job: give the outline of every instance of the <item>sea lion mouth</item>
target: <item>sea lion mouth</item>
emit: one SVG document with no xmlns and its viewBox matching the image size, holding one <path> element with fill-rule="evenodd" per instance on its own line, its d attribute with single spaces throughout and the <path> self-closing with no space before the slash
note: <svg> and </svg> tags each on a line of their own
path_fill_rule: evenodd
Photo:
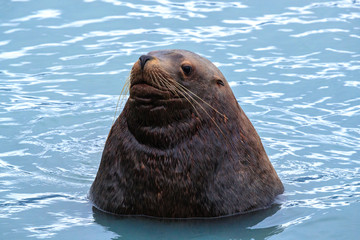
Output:
<svg viewBox="0 0 360 240">
<path fill-rule="evenodd" d="M 159 86 L 155 86 L 147 82 L 143 81 L 140 80 L 133 83 L 130 88 L 130 98 L 134 100 L 138 103 L 144 105 L 158 103 L 155 105 L 162 105 L 170 101 L 176 101 L 183 100 L 185 99 L 181 96 L 173 94 L 169 89 L 160 88 Z"/>
</svg>

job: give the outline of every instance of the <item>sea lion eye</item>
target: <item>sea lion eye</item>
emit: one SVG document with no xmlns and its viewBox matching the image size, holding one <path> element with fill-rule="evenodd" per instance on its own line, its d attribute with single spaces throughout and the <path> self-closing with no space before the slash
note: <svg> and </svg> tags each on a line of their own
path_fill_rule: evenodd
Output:
<svg viewBox="0 0 360 240">
<path fill-rule="evenodd" d="M 224 86 L 224 82 L 222 80 L 218 80 L 215 82 L 219 85 L 220 85 Z"/>
<path fill-rule="evenodd" d="M 182 69 L 185 74 L 185 75 L 189 75 L 191 73 L 192 69 L 192 67 L 188 65 L 185 65 L 181 66 Z"/>
</svg>

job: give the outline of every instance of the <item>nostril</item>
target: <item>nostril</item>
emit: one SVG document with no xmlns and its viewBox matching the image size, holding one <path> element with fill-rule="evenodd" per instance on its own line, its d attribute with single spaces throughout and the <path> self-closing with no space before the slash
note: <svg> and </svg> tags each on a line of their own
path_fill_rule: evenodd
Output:
<svg viewBox="0 0 360 240">
<path fill-rule="evenodd" d="M 153 59 L 154 57 L 147 55 L 142 55 L 139 59 L 140 61 L 141 69 L 144 69 L 144 67 L 147 61 Z"/>
</svg>

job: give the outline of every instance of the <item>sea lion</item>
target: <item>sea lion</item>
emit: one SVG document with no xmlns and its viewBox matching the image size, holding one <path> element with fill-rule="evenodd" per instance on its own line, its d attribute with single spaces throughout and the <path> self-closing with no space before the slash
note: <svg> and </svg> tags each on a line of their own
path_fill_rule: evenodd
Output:
<svg viewBox="0 0 360 240">
<path fill-rule="evenodd" d="M 143 215 L 174 218 L 213 217 L 242 213 L 270 206 L 277 195 L 283 193 L 284 187 L 268 158 L 258 134 L 238 103 L 227 81 L 219 69 L 208 60 L 194 53 L 183 50 L 161 50 L 151 52 L 143 56 L 133 65 L 130 76 L 130 96 L 126 103 L 122 112 L 113 125 L 106 142 L 98 172 L 90 190 L 90 197 L 95 207 L 108 212 L 125 215 Z"/>
</svg>

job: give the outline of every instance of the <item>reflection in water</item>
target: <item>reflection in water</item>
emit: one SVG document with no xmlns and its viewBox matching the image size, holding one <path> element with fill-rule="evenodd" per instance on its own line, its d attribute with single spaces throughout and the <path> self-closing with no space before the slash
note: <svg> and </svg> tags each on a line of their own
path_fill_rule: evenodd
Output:
<svg viewBox="0 0 360 240">
<path fill-rule="evenodd" d="M 118 235 L 117 239 L 195 239 L 209 239 L 209 236 L 213 236 L 217 239 L 263 239 L 281 233 L 283 230 L 282 226 L 272 226 L 257 228 L 256 225 L 265 219 L 275 214 L 280 208 L 278 205 L 271 208 L 250 213 L 236 216 L 212 219 L 189 219 L 175 220 L 161 219 L 142 217 L 137 217 L 117 216 L 105 213 L 93 207 L 93 215 L 95 222 Z"/>
</svg>

